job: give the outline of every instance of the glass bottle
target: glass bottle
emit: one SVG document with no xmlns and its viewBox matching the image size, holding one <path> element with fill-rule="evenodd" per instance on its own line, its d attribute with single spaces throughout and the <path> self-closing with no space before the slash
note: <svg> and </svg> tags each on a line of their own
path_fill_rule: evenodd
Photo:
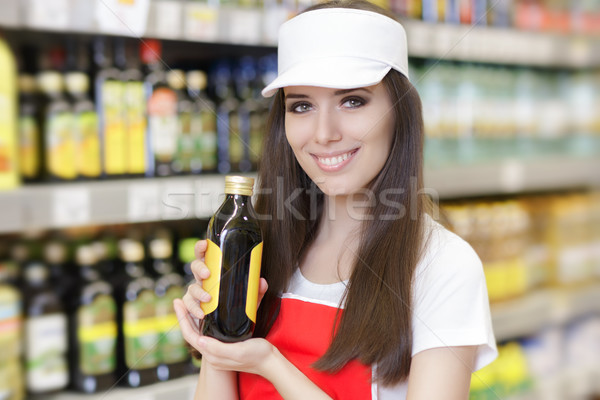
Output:
<svg viewBox="0 0 600 400">
<path fill-rule="evenodd" d="M 88 96 L 89 86 L 89 79 L 88 75 L 80 71 L 76 71 L 65 74 L 65 79 L 66 87 L 71 99 L 74 116 L 74 130 L 76 146 L 76 160 L 78 175 L 84 179 L 99 179 L 102 173 L 101 158 L 100 137 L 98 116 L 95 105 Z"/>
<path fill-rule="evenodd" d="M 120 257 L 123 263 L 123 268 L 119 285 L 116 289 L 118 309 L 118 319 L 120 323 L 117 348 L 119 376 L 123 377 L 122 381 L 124 385 L 131 387 L 137 387 L 157 382 L 158 351 L 159 332 L 156 320 L 156 303 L 154 291 L 154 282 L 144 271 L 144 248 L 140 242 L 130 239 L 124 239 L 119 242 Z"/>
<path fill-rule="evenodd" d="M 162 51 L 161 43 L 156 40 L 145 40 L 140 47 L 142 61 L 146 67 L 147 73 L 145 81 L 146 83 L 148 123 L 148 135 L 150 140 L 153 158 L 151 167 L 155 176 L 167 176 L 175 174 L 172 168 L 173 159 L 176 153 L 178 125 L 177 116 L 177 94 L 168 84 L 161 57 Z"/>
<path fill-rule="evenodd" d="M 76 260 L 79 275 L 76 293 L 71 299 L 70 310 L 70 353 L 72 385 L 79 391 L 87 393 L 95 393 L 110 389 L 116 381 L 116 364 L 117 320 L 116 305 L 112 285 L 103 279 L 98 267 L 98 255 L 93 246 L 85 244 L 78 247 L 76 251 Z"/>
<path fill-rule="evenodd" d="M 48 175 L 49 179 L 71 181 L 77 179 L 76 150 L 76 138 L 74 132 L 73 113 L 71 107 L 64 94 L 64 79 L 58 71 L 47 70 L 38 74 L 38 84 L 48 100 L 47 106 L 45 110 L 44 137 L 45 159 L 45 169 Z"/>
<path fill-rule="evenodd" d="M 160 237 L 150 241 L 149 246 L 151 258 L 152 270 L 155 277 L 155 283 L 157 322 L 161 333 L 159 345 L 161 363 L 157 369 L 158 379 L 165 380 L 180 377 L 187 373 L 189 356 L 172 304 L 174 299 L 183 297 L 185 293 L 185 283 L 183 277 L 175 271 L 172 259 L 173 247 L 168 238 Z"/>
<path fill-rule="evenodd" d="M 203 281 L 203 287 L 212 297 L 210 302 L 201 303 L 205 316 L 202 326 L 203 333 L 226 342 L 235 342 L 250 338 L 253 334 L 256 318 L 262 249 L 262 236 L 256 215 L 252 206 L 251 201 L 254 179 L 246 177 L 229 176 L 225 177 L 225 190 L 226 198 L 209 223 L 207 233 L 208 246 L 205 256 L 205 262 L 211 272 L 210 278 Z"/>
<path fill-rule="evenodd" d="M 217 116 L 215 103 L 206 95 L 207 79 L 206 73 L 199 70 L 193 70 L 188 72 L 186 77 L 188 94 L 195 104 L 190 127 L 192 139 L 194 143 L 192 156 L 190 162 L 190 168 L 192 173 L 196 173 L 201 171 L 208 172 L 216 171 L 217 167 Z"/>
<path fill-rule="evenodd" d="M 41 179 L 42 165 L 42 157 L 41 130 L 39 116 L 40 116 L 38 90 L 34 76 L 23 72 L 19 77 L 19 119 L 18 123 L 19 127 L 19 160 L 21 175 L 25 182 L 35 182 Z"/>
<path fill-rule="evenodd" d="M 25 348 L 26 386 L 31 398 L 46 399 L 48 394 L 64 389 L 69 384 L 69 373 L 67 357 L 68 345 L 68 338 L 67 317 L 63 303 L 50 284 L 50 274 L 47 266 L 39 262 L 31 262 L 25 269 L 24 273 L 25 285 L 23 297 L 25 301 Z"/>
</svg>

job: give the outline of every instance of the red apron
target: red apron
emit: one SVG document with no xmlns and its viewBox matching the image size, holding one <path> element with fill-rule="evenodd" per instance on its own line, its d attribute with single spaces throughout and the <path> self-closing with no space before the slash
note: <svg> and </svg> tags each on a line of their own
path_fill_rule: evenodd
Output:
<svg viewBox="0 0 600 400">
<path fill-rule="evenodd" d="M 273 344 L 282 354 L 313 382 L 334 399 L 353 400 L 360 400 L 371 399 L 372 387 L 371 388 L 372 374 L 371 367 L 354 360 L 345 365 L 339 372 L 332 374 L 315 370 L 311 365 L 321 357 L 329 346 L 338 308 L 314 302 L 304 298 L 284 298 L 281 302 L 281 307 L 278 317 L 268 335 L 267 340 Z M 261 400 L 282 399 L 271 383 L 258 375 L 243 373 L 239 373 L 239 388 L 240 400 Z"/>
</svg>

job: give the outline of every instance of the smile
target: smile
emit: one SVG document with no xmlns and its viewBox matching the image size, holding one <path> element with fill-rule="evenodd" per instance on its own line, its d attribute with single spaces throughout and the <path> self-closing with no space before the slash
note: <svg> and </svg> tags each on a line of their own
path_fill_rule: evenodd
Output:
<svg viewBox="0 0 600 400">
<path fill-rule="evenodd" d="M 337 170 L 341 168 L 349 162 L 358 151 L 360 149 L 353 149 L 353 150 L 340 154 L 332 156 L 314 155 L 313 156 L 316 160 L 318 165 L 323 169 L 329 171 Z"/>
</svg>

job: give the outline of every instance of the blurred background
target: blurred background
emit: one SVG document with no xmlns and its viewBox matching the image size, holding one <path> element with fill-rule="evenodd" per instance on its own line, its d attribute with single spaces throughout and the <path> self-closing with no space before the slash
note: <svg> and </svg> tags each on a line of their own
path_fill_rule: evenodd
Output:
<svg viewBox="0 0 600 400">
<path fill-rule="evenodd" d="M 260 96 L 260 89 L 275 76 L 277 27 L 312 2 L 308 0 L 0 0 L 0 345 L 0 399 L 79 399 L 84 392 L 91 399 L 191 399 L 199 364 L 189 358 L 170 305 L 189 281 L 194 242 L 205 235 L 207 221 L 220 203 L 225 173 L 255 174 L 269 102 Z M 377 0 L 378 4 L 399 16 L 408 33 L 411 79 L 422 99 L 426 131 L 426 193 L 440 204 L 448 226 L 472 244 L 484 264 L 500 358 L 472 377 L 471 399 L 599 399 L 600 391 L 600 0 Z"/>
</svg>

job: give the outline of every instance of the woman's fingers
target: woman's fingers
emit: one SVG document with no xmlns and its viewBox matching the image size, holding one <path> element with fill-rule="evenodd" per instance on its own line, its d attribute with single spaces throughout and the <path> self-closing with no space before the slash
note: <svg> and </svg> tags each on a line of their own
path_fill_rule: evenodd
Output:
<svg viewBox="0 0 600 400">
<path fill-rule="evenodd" d="M 263 278 L 260 278 L 259 284 L 258 297 L 258 304 L 259 306 L 265 294 L 268 289 L 268 285 L 267 281 Z"/>
<path fill-rule="evenodd" d="M 206 252 L 207 246 L 207 241 L 205 240 L 200 240 L 198 241 L 197 241 L 194 247 L 195 257 L 198 259 L 204 259 L 204 253 Z"/>
<path fill-rule="evenodd" d="M 204 319 L 204 313 L 201 308 L 199 301 L 195 296 L 191 294 L 191 289 L 200 286 L 197 284 L 193 284 L 188 287 L 188 292 L 182 297 L 183 304 L 189 313 L 190 313 L 195 317 L 199 319 Z"/>
<path fill-rule="evenodd" d="M 200 260 L 194 260 L 191 264 L 191 270 L 197 282 L 200 282 L 209 278 L 210 276 L 210 271 L 204 262 Z"/>
<path fill-rule="evenodd" d="M 200 337 L 199 330 L 196 323 L 186 308 L 187 307 L 182 300 L 178 299 L 174 299 L 173 306 L 181 329 L 182 335 L 187 342 L 191 345 L 196 348 L 197 346 L 198 338 Z"/>
</svg>

